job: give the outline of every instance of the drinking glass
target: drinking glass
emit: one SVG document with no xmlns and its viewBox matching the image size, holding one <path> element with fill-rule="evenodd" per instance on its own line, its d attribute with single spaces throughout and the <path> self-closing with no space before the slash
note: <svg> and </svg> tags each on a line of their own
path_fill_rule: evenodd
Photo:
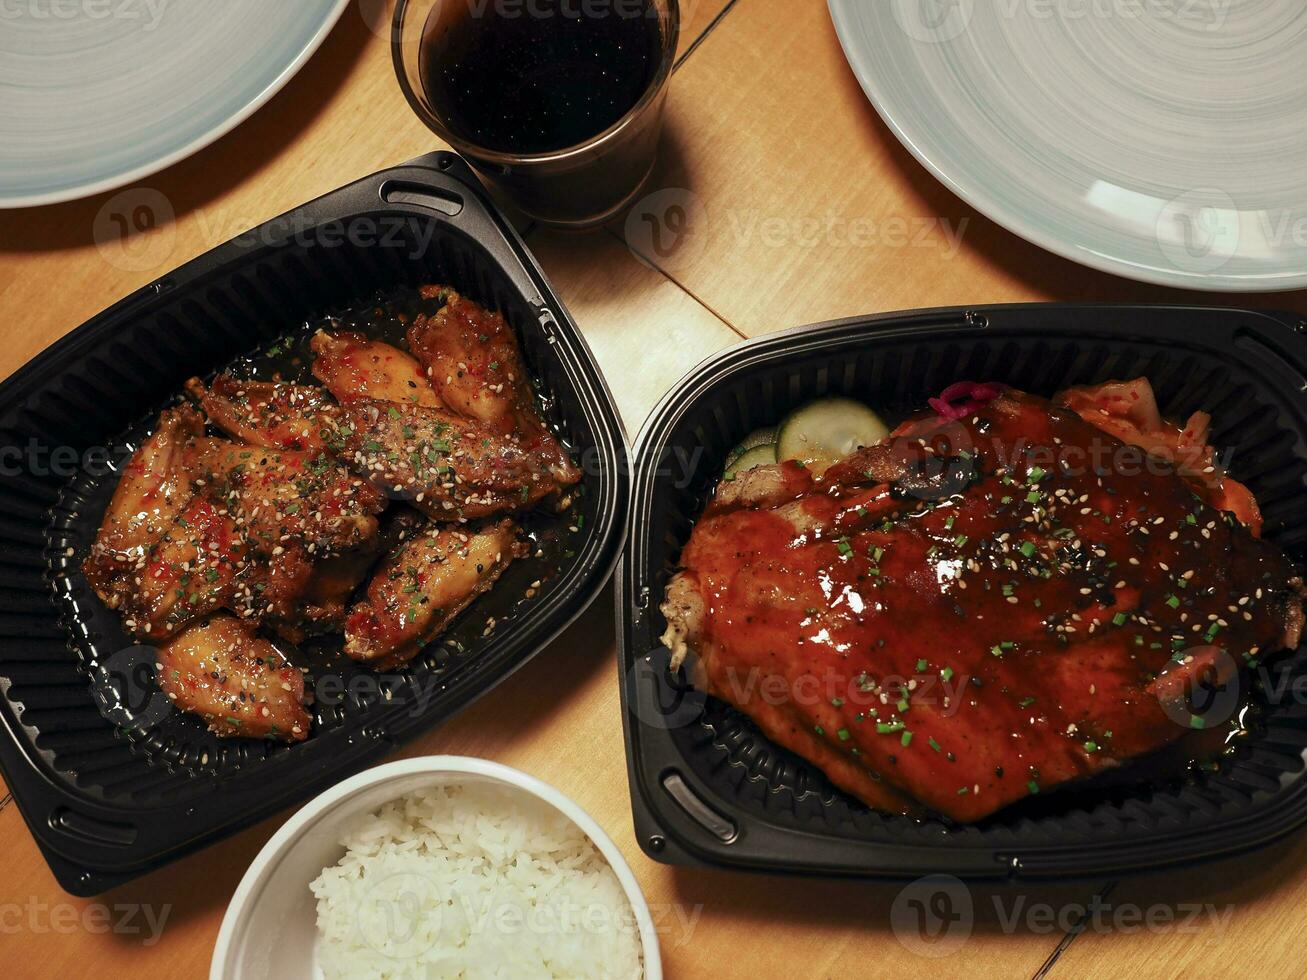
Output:
<svg viewBox="0 0 1307 980">
<path fill-rule="evenodd" d="M 399 0 L 392 26 L 392 56 L 401 87 L 415 113 L 435 133 L 469 161 L 527 215 L 548 224 L 576 228 L 599 224 L 621 211 L 639 192 L 655 164 L 668 85 L 673 70 L 680 24 L 679 0 L 647 0 L 650 15 L 657 16 L 661 42 L 660 58 L 649 85 L 635 105 L 613 125 L 578 144 L 549 152 L 513 153 L 481 146 L 453 128 L 439 106 L 433 104 L 423 80 L 423 64 L 440 56 L 440 46 L 455 16 L 506 16 L 510 5 L 514 16 L 531 16 L 532 0 Z M 631 8 L 633 0 L 610 0 L 614 8 Z M 583 9 L 595 0 L 578 0 L 578 9 Z"/>
</svg>

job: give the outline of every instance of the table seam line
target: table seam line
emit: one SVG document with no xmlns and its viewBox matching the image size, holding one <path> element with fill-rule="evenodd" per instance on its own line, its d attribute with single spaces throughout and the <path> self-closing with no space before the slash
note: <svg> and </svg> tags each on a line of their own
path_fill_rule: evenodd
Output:
<svg viewBox="0 0 1307 980">
<path fill-rule="evenodd" d="M 1063 954 L 1065 953 L 1084 930 L 1084 926 L 1090 912 L 1086 909 L 1079 922 L 1066 932 L 1052 952 L 1032 978 L 1032 980 L 1043 980 L 1050 975 Z M 1096 893 L 1094 897 L 1099 900 L 1104 899 L 1111 894 L 1119 882 L 1111 880 Z"/>
<path fill-rule="evenodd" d="M 751 338 L 684 284 L 642 252 L 637 251 L 624 237 L 605 225 L 603 230 L 623 246 L 634 252 L 652 268 L 682 291 L 744 341 Z"/>
<path fill-rule="evenodd" d="M 673 67 L 673 74 L 681 68 L 690 57 L 707 38 L 718 26 L 730 11 L 735 7 L 739 0 L 730 0 L 697 37 L 680 57 L 675 60 Z"/>
</svg>

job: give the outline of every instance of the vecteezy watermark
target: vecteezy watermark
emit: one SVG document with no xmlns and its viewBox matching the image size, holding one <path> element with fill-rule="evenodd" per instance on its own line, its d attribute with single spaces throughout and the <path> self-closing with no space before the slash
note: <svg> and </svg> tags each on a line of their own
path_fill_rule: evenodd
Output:
<svg viewBox="0 0 1307 980">
<path fill-rule="evenodd" d="M 1187 191 L 1161 204 L 1158 209 L 1155 234 L 1158 247 L 1168 262 L 1179 271 L 1197 274 L 1213 273 L 1223 268 L 1241 252 L 1257 255 L 1307 249 L 1307 212 L 1302 209 L 1242 209 L 1230 194 L 1217 188 L 1200 188 Z"/>
<path fill-rule="evenodd" d="M 172 910 L 172 904 L 155 905 L 136 903 L 46 903 L 33 897 L 22 903 L 0 903 L 0 934 L 10 935 L 20 933 L 71 935 L 78 932 L 138 937 L 142 946 L 154 946 L 159 941 Z"/>
<path fill-rule="evenodd" d="M 1186 729 L 1216 728 L 1231 721 L 1243 702 L 1239 680 L 1239 667 L 1234 657 L 1223 648 L 1212 645 L 1200 645 L 1178 652 L 1153 681 L 1151 688 L 1165 714 L 1180 727 Z"/>
<path fill-rule="evenodd" d="M 171 0 L 0 0 L 0 20 L 63 21 L 85 20 L 98 22 L 113 21 L 125 21 L 139 23 L 143 31 L 152 32 L 160 25 Z"/>
<path fill-rule="evenodd" d="M 434 946 L 440 936 L 446 902 L 437 884 L 426 876 L 409 872 L 401 872 L 383 877 L 373 885 L 356 911 L 356 926 L 359 936 L 376 951 L 398 959 L 414 959 Z"/>
<path fill-rule="evenodd" d="M 156 188 L 136 187 L 119 192 L 108 199 L 99 210 L 93 223 L 93 239 L 102 258 L 113 267 L 128 272 L 142 272 L 166 266 L 176 247 L 175 210 L 170 199 Z"/>
<path fill-rule="evenodd" d="M 806 673 L 792 678 L 758 668 L 743 668 L 732 665 L 724 669 L 716 681 L 724 696 L 734 704 L 800 707 L 815 717 L 824 712 L 836 712 L 843 728 L 832 728 L 832 732 L 850 731 L 863 724 L 876 731 L 878 723 L 888 724 L 908 697 L 914 707 L 931 707 L 936 717 L 953 717 L 962 706 L 969 677 L 946 666 L 921 665 L 922 669 L 908 674 L 884 673 L 874 676 L 866 670 L 844 674 L 835 669 L 819 675 Z M 702 717 L 708 697 L 696 679 L 697 665 L 691 658 L 679 675 L 667 671 L 668 651 L 660 647 L 634 660 L 628 671 L 628 689 L 636 692 L 628 707 L 639 722 L 654 729 L 673 730 L 696 724 Z M 812 609 L 810 619 L 815 623 L 820 614 Z"/>
<path fill-rule="evenodd" d="M 900 944 L 914 955 L 935 958 L 949 956 L 964 946 L 971 935 L 974 927 L 974 907 L 972 893 L 960 879 L 947 875 L 933 875 L 918 879 L 902 889 L 895 898 L 890 910 L 891 926 Z"/>
<path fill-rule="evenodd" d="M 909 883 L 897 895 L 890 909 L 891 926 L 898 942 L 916 956 L 940 958 L 963 952 L 973 934 L 979 913 L 992 904 L 993 920 L 1004 934 L 1100 933 L 1221 934 L 1228 928 L 1235 906 L 1209 903 L 1153 903 L 1111 902 L 1101 893 L 1084 902 L 1053 903 L 1030 900 L 1026 895 L 993 894 L 988 902 L 981 902 L 969 887 L 957 877 L 932 874 Z"/>
<path fill-rule="evenodd" d="M 630 209 L 625 223 L 624 238 L 632 255 L 643 264 L 658 268 L 686 267 L 702 256 L 707 245 L 708 213 L 700 197 L 689 189 L 672 187 L 656 191 L 642 198 Z"/>
<path fill-rule="evenodd" d="M 420 259 L 428 254 L 440 229 L 438 222 L 416 215 L 365 215 L 316 223 L 297 211 L 267 221 L 218 211 L 218 217 L 202 208 L 193 215 L 203 246 L 212 247 L 231 241 L 249 247 L 291 245 L 306 249 L 392 249 L 407 259 Z M 93 223 L 93 237 L 102 258 L 113 267 L 130 272 L 158 271 L 171 266 L 177 243 L 176 214 L 172 201 L 158 189 L 137 186 L 114 195 L 101 207 Z"/>
<path fill-rule="evenodd" d="M 1238 251 L 1242 234 L 1240 213 L 1233 199 L 1223 191 L 1209 188 L 1189 191 L 1166 202 L 1159 211 L 1156 226 L 1156 241 L 1164 256 L 1177 270 L 1199 274 L 1215 272 L 1227 264 Z"/>
<path fill-rule="evenodd" d="M 438 223 L 413 215 L 360 216 L 312 224 L 292 213 L 263 223 L 249 230 L 233 236 L 235 242 L 249 246 L 261 246 L 291 244 L 307 249 L 335 249 L 347 246 L 363 249 L 392 249 L 409 259 L 420 259 L 428 253 L 439 230 Z M 213 226 L 202 223 L 209 237 L 219 240 L 220 235 L 209 234 Z"/>
<path fill-rule="evenodd" d="M 476 20 L 498 19 L 505 21 L 534 20 L 582 20 L 656 18 L 660 16 L 658 5 L 650 0 L 444 0 L 443 17 L 448 18 L 455 16 L 452 11 L 460 8 L 464 16 Z M 388 40 L 391 36 L 396 0 L 359 0 L 355 5 L 370 31 L 377 36 Z M 681 21 L 688 24 L 701 0 L 680 0 Z"/>
<path fill-rule="evenodd" d="M 894 17 L 900 28 L 911 39 L 925 43 L 947 43 L 963 35 L 969 27 L 975 12 L 976 0 L 890 0 Z"/>
<path fill-rule="evenodd" d="M 1225 24 L 1234 0 L 992 0 L 997 15 L 1011 19 L 1022 16 L 1037 20 L 1055 20 L 1066 22 L 1095 19 L 1146 20 L 1183 22 L 1210 30 L 1217 30 Z"/>
<path fill-rule="evenodd" d="M 65 445 L 50 445 L 32 436 L 24 444 L 0 446 L 0 476 L 15 477 L 27 475 L 43 478 L 52 476 L 67 479 L 82 473 L 95 477 L 104 477 L 115 470 L 115 463 L 126 455 L 127 449 L 104 446 L 76 447 Z"/>
<path fill-rule="evenodd" d="M 1262 663 L 1260 648 L 1233 652 L 1215 642 L 1192 646 L 1178 651 L 1150 685 L 1150 690 L 1169 719 L 1184 729 L 1214 729 L 1231 723 L 1252 697 L 1266 706 L 1307 705 L 1307 675 L 1293 669 L 1289 662 Z"/>
<path fill-rule="evenodd" d="M 685 188 L 665 188 L 645 196 L 632 207 L 625 222 L 625 240 L 633 255 L 643 263 L 671 271 L 690 265 L 704 253 L 710 234 L 719 238 L 724 248 L 817 249 L 832 251 L 875 249 L 911 249 L 938 250 L 946 260 L 954 258 L 960 250 L 971 219 L 914 215 L 879 217 L 848 215 L 831 208 L 820 214 L 779 214 L 748 208 L 718 210 L 711 215 L 697 194 Z"/>
<path fill-rule="evenodd" d="M 724 215 L 731 245 L 744 248 L 755 243 L 770 249 L 782 248 L 847 250 L 876 248 L 896 250 L 907 249 L 939 250 L 945 259 L 952 259 L 958 254 L 971 219 L 966 215 L 954 222 L 951 218 L 919 215 L 876 218 L 865 216 L 847 216 L 831 209 L 821 214 L 769 215 L 753 210 L 727 210 Z"/>
<path fill-rule="evenodd" d="M 1210 32 L 1219 30 L 1225 25 L 1234 0 L 985 0 L 982 4 L 974 0 L 889 0 L 896 23 L 905 35 L 918 42 L 941 45 L 956 40 L 971 28 L 979 11 L 992 20 L 1072 23 L 1085 20 L 1168 21 Z"/>
<path fill-rule="evenodd" d="M 472 18 L 496 17 L 505 20 L 527 19 L 534 20 L 571 20 L 616 18 L 627 20 L 659 17 L 657 5 L 647 0 L 460 0 Z"/>
<path fill-rule="evenodd" d="M 457 889 L 448 894 L 436 881 L 419 873 L 399 872 L 379 879 L 356 910 L 355 927 L 359 938 L 377 951 L 400 960 L 419 957 L 438 942 L 462 942 L 474 937 L 509 942 L 515 937 L 638 935 L 639 923 L 630 904 L 613 905 L 601 902 L 580 902 L 558 894 L 542 896 L 531 902 L 500 892 L 473 896 Z M 704 909 L 703 904 L 651 903 L 649 909 L 654 930 L 665 947 L 680 948 L 691 943 Z"/>
<path fill-rule="evenodd" d="M 115 652 L 92 668 L 92 676 L 98 680 L 91 685 L 92 694 L 105 718 L 124 732 L 148 732 L 172 714 L 172 702 L 160 688 L 157 680 L 158 652 L 156 648 L 144 644 L 130 646 Z"/>
</svg>

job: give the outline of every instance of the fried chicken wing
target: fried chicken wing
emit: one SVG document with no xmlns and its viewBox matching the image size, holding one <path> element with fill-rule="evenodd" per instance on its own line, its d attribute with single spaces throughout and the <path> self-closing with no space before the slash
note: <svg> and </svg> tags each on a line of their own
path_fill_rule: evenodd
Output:
<svg viewBox="0 0 1307 980">
<path fill-rule="evenodd" d="M 481 423 L 440 410 L 361 399 L 345 404 L 339 445 L 341 457 L 385 492 L 403 496 L 429 516 L 442 520 L 466 520 L 530 506 L 561 487 L 551 472 L 512 438 L 497 435 Z"/>
<path fill-rule="evenodd" d="M 262 590 L 249 593 L 248 598 L 254 607 L 251 614 L 289 642 L 300 643 L 309 637 L 342 632 L 348 612 L 348 600 L 375 564 L 380 550 L 374 542 L 355 550 L 311 563 L 300 554 L 292 556 L 295 562 L 303 562 L 303 567 L 283 576 L 276 575 L 281 560 L 272 565 Z"/>
<path fill-rule="evenodd" d="M 311 340 L 314 376 L 326 387 L 219 375 L 208 383 L 193 377 L 183 387 L 192 405 L 169 410 L 126 467 L 83 569 L 92 587 L 134 637 L 159 645 L 159 683 L 181 710 L 200 715 L 217 735 L 300 741 L 309 736 L 302 675 L 264 635 L 299 643 L 315 636 L 344 633 L 348 655 L 379 670 L 404 665 L 527 550 L 507 513 L 529 508 L 577 482 L 582 474 L 539 416 L 514 335 L 503 321 L 451 293 L 454 305 L 437 328 L 419 333 L 431 357 L 467 359 L 474 367 L 447 384 L 459 407 L 451 411 L 421 364 L 403 349 L 359 333 L 319 331 Z M 479 397 L 468 376 L 477 371 L 486 383 Z M 408 502 L 385 511 L 392 496 Z"/>
<path fill-rule="evenodd" d="M 444 305 L 433 315 L 418 315 L 406 333 L 409 346 L 447 406 L 455 413 L 479 420 L 503 436 L 515 432 L 517 411 L 524 398 L 529 405 L 530 388 L 515 336 L 501 314 L 489 311 L 446 287 L 423 287 L 424 298 L 443 297 Z"/>
<path fill-rule="evenodd" d="M 439 408 L 443 407 L 442 400 L 430 383 L 418 362 L 407 353 L 393 346 L 358 333 L 346 332 L 335 334 L 320 331 L 311 339 L 310 346 L 315 355 L 313 373 L 342 404 L 361 398 Z"/>
<path fill-rule="evenodd" d="M 311 721 L 305 709 L 304 678 L 269 641 L 257 638 L 248 626 L 228 615 L 218 615 L 193 625 L 158 650 L 159 686 L 180 710 L 202 717 L 214 734 L 225 737 L 245 737 L 297 742 L 307 739 Z"/>
<path fill-rule="evenodd" d="M 172 635 L 194 619 L 210 614 L 232 602 L 240 580 L 248 571 L 246 543 L 226 507 L 206 497 L 195 497 L 151 550 L 140 573 L 132 578 L 133 592 L 122 601 L 125 627 L 135 635 L 157 639 Z"/>
<path fill-rule="evenodd" d="M 188 441 L 203 433 L 203 419 L 194 409 L 185 406 L 164 411 L 154 432 L 132 456 L 125 468 L 102 521 L 96 540 L 82 569 L 96 593 L 107 606 L 116 610 L 135 589 L 134 581 L 144 567 L 148 553 L 169 529 L 193 496 L 190 478 L 185 468 L 184 449 Z"/>
<path fill-rule="evenodd" d="M 199 405 L 212 423 L 239 441 L 267 448 L 303 451 L 315 454 L 323 452 L 326 448 L 322 432 L 338 415 L 338 407 L 321 388 L 281 382 L 239 381 L 227 375 L 219 375 L 208 388 L 196 377 L 185 385 L 186 394 Z"/>
<path fill-rule="evenodd" d="M 513 559 L 525 553 L 513 522 L 506 519 L 476 531 L 432 524 L 408 541 L 382 565 L 368 587 L 367 599 L 353 609 L 347 621 L 345 651 L 350 657 L 383 671 L 409 662 L 423 646 L 440 634 L 476 597 L 490 588 Z"/>
<path fill-rule="evenodd" d="M 363 547 L 376 538 L 378 527 L 377 514 L 385 507 L 385 496 L 328 455 L 264 448 L 221 439 L 203 438 L 192 441 L 188 451 L 189 467 L 224 500 L 255 553 L 276 558 L 298 546 L 311 558 L 323 558 Z"/>
<path fill-rule="evenodd" d="M 407 330 L 407 342 L 446 405 L 457 414 L 479 420 L 497 434 L 514 436 L 528 451 L 538 456 L 561 486 L 575 484 L 581 477 L 567 453 L 542 421 L 536 409 L 533 389 L 513 330 L 500 313 L 489 311 L 448 288 L 431 286 L 423 287 L 424 298 L 444 297 L 444 304 L 433 316 L 419 315 Z"/>
</svg>

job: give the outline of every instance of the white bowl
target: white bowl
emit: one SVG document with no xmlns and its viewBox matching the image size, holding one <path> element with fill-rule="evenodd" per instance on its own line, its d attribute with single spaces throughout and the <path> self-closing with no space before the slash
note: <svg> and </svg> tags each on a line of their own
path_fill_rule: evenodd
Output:
<svg viewBox="0 0 1307 980">
<path fill-rule="evenodd" d="M 365 771 L 322 793 L 297 812 L 257 855 L 232 898 L 222 924 L 211 965 L 210 980 L 287 980 L 322 976 L 316 964 L 316 900 L 308 887 L 324 868 L 335 864 L 345 852 L 339 841 L 343 830 L 353 821 L 393 799 L 430 787 L 486 782 L 509 786 L 551 804 L 582 830 L 598 848 L 619 879 L 639 927 L 645 979 L 662 980 L 662 971 L 657 937 L 649 908 L 632 872 L 616 845 L 587 813 L 558 790 L 515 769 L 480 759 L 450 756 L 434 756 L 391 763 Z"/>
</svg>

